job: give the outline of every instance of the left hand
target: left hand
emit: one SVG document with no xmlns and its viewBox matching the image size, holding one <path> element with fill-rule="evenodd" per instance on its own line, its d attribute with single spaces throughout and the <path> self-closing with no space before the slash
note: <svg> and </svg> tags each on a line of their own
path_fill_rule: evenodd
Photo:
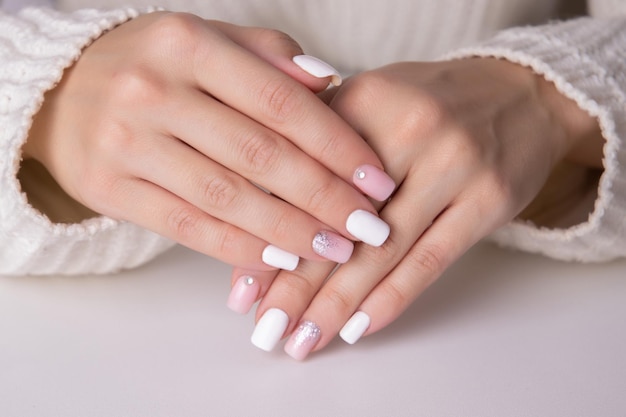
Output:
<svg viewBox="0 0 626 417">
<path fill-rule="evenodd" d="M 390 238 L 379 248 L 358 244 L 351 260 L 342 266 L 327 280 L 334 264 L 305 262 L 295 272 L 263 273 L 235 270 L 233 279 L 249 274 L 257 279 L 255 294 L 264 296 L 257 313 L 262 340 L 268 321 L 263 316 L 270 308 L 282 310 L 286 315 L 270 313 L 276 320 L 270 327 L 284 325 L 284 336 L 297 328 L 284 348 L 293 358 L 302 359 L 311 351 L 323 348 L 356 312 L 360 312 L 341 336 L 352 344 L 362 335 L 374 333 L 392 322 L 452 263 L 479 240 L 520 213 L 540 191 L 555 165 L 567 155 L 592 140 L 602 146 L 596 121 L 559 93 L 554 86 L 527 68 L 501 60 L 477 58 L 463 60 L 431 63 L 398 63 L 358 75 L 348 80 L 330 99 L 330 106 L 365 138 L 381 159 L 387 171 L 399 185 L 393 198 L 381 209 L 381 218 L 391 226 Z"/>
</svg>

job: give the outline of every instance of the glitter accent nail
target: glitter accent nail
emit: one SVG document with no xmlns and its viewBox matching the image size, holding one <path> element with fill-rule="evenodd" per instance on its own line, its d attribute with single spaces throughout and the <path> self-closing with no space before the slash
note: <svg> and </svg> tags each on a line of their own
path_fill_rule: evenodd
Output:
<svg viewBox="0 0 626 417">
<path fill-rule="evenodd" d="M 318 342 L 321 336 L 321 331 L 318 325 L 311 321 L 306 320 L 301 322 L 295 332 L 294 332 L 285 346 L 285 352 L 295 359 L 302 360 L 308 355 Z"/>
<path fill-rule="evenodd" d="M 332 241 L 330 240 L 327 232 L 323 231 L 315 235 L 312 245 L 313 250 L 320 255 L 323 256 L 328 253 L 329 250 L 333 245 Z"/>
<path fill-rule="evenodd" d="M 311 321 L 303 321 L 297 329 L 294 341 L 294 346 L 298 348 L 302 347 L 307 343 L 311 341 L 317 341 L 321 335 L 321 331 L 318 325 Z"/>
<path fill-rule="evenodd" d="M 341 236 L 336 233 L 328 231 L 322 231 L 316 234 L 312 242 L 312 248 L 315 253 L 325 258 L 338 263 L 344 263 L 348 261 L 354 249 L 354 244 L 350 241 Z"/>
</svg>

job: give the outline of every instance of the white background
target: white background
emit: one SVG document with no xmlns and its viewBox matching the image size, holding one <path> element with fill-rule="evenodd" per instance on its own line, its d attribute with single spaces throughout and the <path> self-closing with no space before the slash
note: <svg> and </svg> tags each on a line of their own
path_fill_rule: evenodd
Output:
<svg viewBox="0 0 626 417">
<path fill-rule="evenodd" d="M 112 276 L 90 277 L 0 278 L 0 416 L 97 416 L 110 417 L 123 416 L 300 416 L 565 416 L 626 416 L 626 261 L 597 265 L 567 264 L 482 244 L 474 248 L 389 328 L 350 347 L 339 340 L 301 364 L 287 357 L 280 348 L 269 354 L 253 347 L 249 342 L 254 317 L 233 314 L 225 306 L 229 285 L 228 267 L 179 246 L 143 268 Z"/>
</svg>

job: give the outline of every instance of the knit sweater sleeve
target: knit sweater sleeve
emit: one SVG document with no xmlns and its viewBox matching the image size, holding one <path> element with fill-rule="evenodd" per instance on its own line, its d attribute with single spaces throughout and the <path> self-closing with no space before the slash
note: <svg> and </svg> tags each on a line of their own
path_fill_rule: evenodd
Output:
<svg viewBox="0 0 626 417">
<path fill-rule="evenodd" d="M 27 197 L 22 191 L 17 176 L 21 161 L 21 149 L 26 140 L 33 117 L 41 106 L 45 92 L 57 85 L 65 70 L 80 56 L 82 49 L 106 31 L 138 15 L 139 11 L 132 9 L 120 9 L 111 11 L 83 10 L 67 14 L 44 8 L 27 8 L 15 16 L 0 12 L 0 275 L 106 273 L 139 265 L 149 260 L 172 245 L 168 240 L 130 224 L 103 217 L 97 217 L 75 224 L 61 224 L 53 222 L 29 204 Z"/>
<path fill-rule="evenodd" d="M 565 260 L 576 260 L 586 262 L 603 261 L 626 256 L 626 5 L 624 1 L 604 0 L 590 3 L 591 16 L 534 27 L 522 27 L 507 30 L 479 45 L 463 49 L 450 54 L 448 58 L 481 57 L 497 57 L 527 66 L 553 83 L 560 92 L 574 101 L 583 109 L 598 120 L 605 140 L 603 162 L 604 170 L 599 180 L 595 204 L 586 221 L 566 228 L 552 228 L 538 227 L 529 222 L 515 221 L 495 232 L 491 238 L 500 244 Z"/>
</svg>

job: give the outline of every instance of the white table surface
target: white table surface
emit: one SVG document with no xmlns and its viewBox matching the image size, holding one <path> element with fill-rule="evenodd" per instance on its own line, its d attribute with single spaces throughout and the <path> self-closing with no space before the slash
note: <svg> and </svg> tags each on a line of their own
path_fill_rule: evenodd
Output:
<svg viewBox="0 0 626 417">
<path fill-rule="evenodd" d="M 229 285 L 229 268 L 179 246 L 143 268 L 112 276 L 92 277 L 0 278 L 0 417 L 56 416 L 62 417 L 85 416 L 256 416 L 554 416 L 573 417 L 626 416 L 626 260 L 598 265 L 567 264 L 480 244 L 459 261 L 393 325 L 351 347 L 339 340 L 301 364 L 289 358 L 278 348 L 272 354 L 258 350 L 248 342 L 253 326 L 252 314 L 240 317 L 224 307 Z"/>
</svg>

